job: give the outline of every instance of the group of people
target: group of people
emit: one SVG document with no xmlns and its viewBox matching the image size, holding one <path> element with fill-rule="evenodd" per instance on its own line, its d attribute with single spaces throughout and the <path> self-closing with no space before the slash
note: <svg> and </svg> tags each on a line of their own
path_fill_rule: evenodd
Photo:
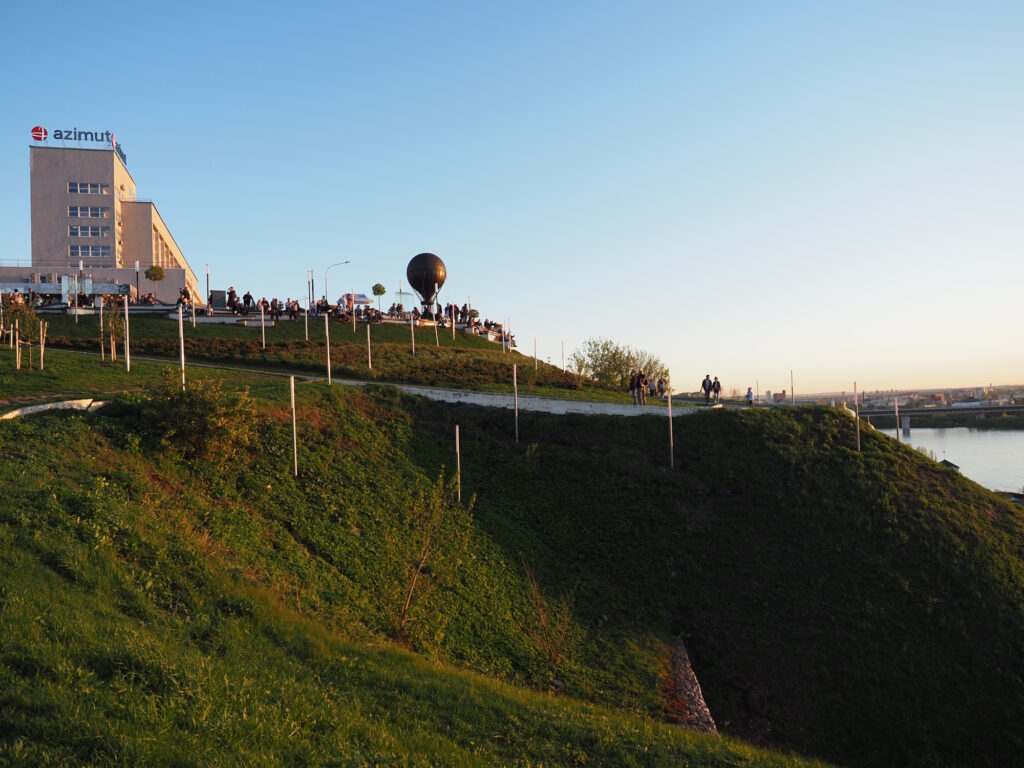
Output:
<svg viewBox="0 0 1024 768">
<path fill-rule="evenodd" d="M 717 375 L 712 379 L 709 373 L 701 383 L 700 389 L 704 394 L 705 404 L 709 405 L 713 399 L 716 404 L 720 402 L 722 386 Z M 754 393 L 752 387 L 748 387 L 745 397 L 747 406 L 753 408 L 754 400 Z"/>
<path fill-rule="evenodd" d="M 629 390 L 633 400 L 633 405 L 646 406 L 648 393 L 651 397 L 665 397 L 666 383 L 664 378 L 660 377 L 656 380 L 649 378 L 643 370 L 630 370 Z"/>
<path fill-rule="evenodd" d="M 716 404 L 720 401 L 722 385 L 717 376 L 712 380 L 711 375 L 707 374 L 705 378 L 702 382 L 700 388 L 704 394 L 705 404 L 710 404 L 713 400 Z"/>
<path fill-rule="evenodd" d="M 266 297 L 256 300 L 248 290 L 240 299 L 234 288 L 230 286 L 226 299 L 227 307 L 236 315 L 247 315 L 251 312 L 258 312 L 262 310 L 274 322 L 280 320 L 285 313 L 291 321 L 297 321 L 300 310 L 300 305 L 298 299 L 287 298 L 284 302 L 275 297 L 268 301 Z M 212 306 L 213 295 L 211 292 L 209 306 Z M 182 289 L 182 293 L 187 297 L 187 290 Z M 183 298 L 179 297 L 179 304 Z"/>
</svg>

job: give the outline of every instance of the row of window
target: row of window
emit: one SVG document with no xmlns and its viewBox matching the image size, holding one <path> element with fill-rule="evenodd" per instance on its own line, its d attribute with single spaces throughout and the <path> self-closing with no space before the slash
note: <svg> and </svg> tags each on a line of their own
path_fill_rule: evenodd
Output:
<svg viewBox="0 0 1024 768">
<path fill-rule="evenodd" d="M 68 216 L 74 218 L 109 218 L 109 207 L 72 206 L 68 206 Z"/>
<path fill-rule="evenodd" d="M 97 194 L 110 195 L 110 185 L 103 183 L 96 183 L 68 181 L 68 193 L 89 194 Z"/>
<path fill-rule="evenodd" d="M 111 246 L 103 245 L 71 245 L 69 248 L 69 257 L 76 258 L 110 258 L 112 251 Z"/>
<path fill-rule="evenodd" d="M 110 226 L 88 225 L 69 225 L 68 231 L 68 235 L 72 237 L 109 237 L 110 233 Z"/>
</svg>

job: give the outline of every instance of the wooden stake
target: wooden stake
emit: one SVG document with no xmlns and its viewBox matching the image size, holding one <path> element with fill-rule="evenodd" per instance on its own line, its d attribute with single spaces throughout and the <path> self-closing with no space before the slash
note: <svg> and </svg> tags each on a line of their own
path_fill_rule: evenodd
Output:
<svg viewBox="0 0 1024 768">
<path fill-rule="evenodd" d="M 261 327 L 262 347 L 265 351 L 266 348 L 265 337 L 265 318 L 264 307 L 262 301 L 260 302 L 261 320 Z"/>
<path fill-rule="evenodd" d="M 410 321 L 411 341 L 412 355 L 415 356 L 415 345 L 414 322 L 414 318 L 410 313 Z"/>
<path fill-rule="evenodd" d="M 674 439 L 673 426 L 672 409 L 671 388 L 669 386 L 667 396 L 668 417 L 669 425 L 669 441 L 670 469 L 674 468 Z"/>
<path fill-rule="evenodd" d="M 103 313 L 104 303 L 102 295 L 101 298 L 99 321 L 101 357 L 101 361 L 105 361 L 104 333 L 103 320 Z"/>
<path fill-rule="evenodd" d="M 297 477 L 297 437 L 296 416 L 295 393 L 295 380 L 293 374 L 290 378 L 290 391 L 292 418 L 293 436 L 293 465 L 294 476 Z"/>
<path fill-rule="evenodd" d="M 861 449 L 860 431 L 859 420 L 859 401 L 857 393 L 857 385 L 854 381 L 855 419 L 856 425 L 856 448 L 859 453 Z"/>
<path fill-rule="evenodd" d="M 179 329 L 180 351 L 181 383 L 182 391 L 185 392 L 185 355 L 183 331 L 183 307 L 180 303 L 178 306 L 179 312 Z"/>
<path fill-rule="evenodd" d="M 457 500 L 461 503 L 461 457 L 460 448 L 459 425 L 455 424 L 455 442 L 457 462 Z"/>
<path fill-rule="evenodd" d="M 371 338 L 371 334 L 370 323 L 367 323 L 366 329 L 367 331 L 367 341 L 368 363 L 368 369 L 372 370 L 372 361 Z"/>
<path fill-rule="evenodd" d="M 514 405 L 515 416 L 514 427 L 514 441 L 517 446 L 519 441 L 518 416 L 518 397 L 517 374 L 517 365 L 513 363 Z"/>
<path fill-rule="evenodd" d="M 130 345 L 129 322 L 128 295 L 125 295 L 124 300 L 125 326 L 124 341 L 124 345 L 126 365 L 126 371 L 130 373 Z"/>
<path fill-rule="evenodd" d="M 331 374 L 330 344 L 329 335 L 329 312 L 325 314 L 325 323 L 326 345 L 327 380 L 329 387 L 332 383 Z"/>
</svg>

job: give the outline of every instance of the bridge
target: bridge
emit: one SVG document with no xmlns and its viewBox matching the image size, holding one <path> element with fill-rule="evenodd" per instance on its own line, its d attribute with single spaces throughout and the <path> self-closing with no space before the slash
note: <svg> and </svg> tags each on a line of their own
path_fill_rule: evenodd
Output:
<svg viewBox="0 0 1024 768">
<path fill-rule="evenodd" d="M 1024 405 L 979 405 L 966 407 L 954 407 L 950 406 L 936 407 L 899 408 L 899 417 L 910 416 L 987 414 L 998 413 L 1024 413 Z M 886 407 L 884 408 L 860 409 L 860 416 L 864 417 L 881 416 L 896 416 L 895 408 Z"/>
</svg>

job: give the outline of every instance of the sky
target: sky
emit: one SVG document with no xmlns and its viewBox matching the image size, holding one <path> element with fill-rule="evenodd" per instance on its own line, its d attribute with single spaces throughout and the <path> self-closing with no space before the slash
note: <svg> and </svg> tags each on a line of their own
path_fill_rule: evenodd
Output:
<svg viewBox="0 0 1024 768">
<path fill-rule="evenodd" d="M 1016 2 L 531 2 L 189 2 L 100 5 L 60 1 L 40 5 L 0 2 L 0 262 L 31 259 L 28 152 L 32 126 L 114 131 L 124 150 L 141 199 L 152 199 L 201 282 L 209 263 L 212 286 L 280 298 L 305 296 L 307 270 L 313 270 L 319 295 L 328 265 L 330 293 L 365 292 L 377 281 L 396 292 L 410 258 L 426 250 L 443 258 L 449 275 L 440 300 L 472 303 L 486 319 L 509 319 L 521 352 L 558 364 L 589 337 L 602 337 L 655 354 L 668 366 L 676 390 L 695 391 L 706 373 L 719 376 L 726 389 L 790 390 L 802 393 L 866 390 L 1024 383 L 1022 291 L 1024 275 L 1024 3 Z"/>
</svg>

